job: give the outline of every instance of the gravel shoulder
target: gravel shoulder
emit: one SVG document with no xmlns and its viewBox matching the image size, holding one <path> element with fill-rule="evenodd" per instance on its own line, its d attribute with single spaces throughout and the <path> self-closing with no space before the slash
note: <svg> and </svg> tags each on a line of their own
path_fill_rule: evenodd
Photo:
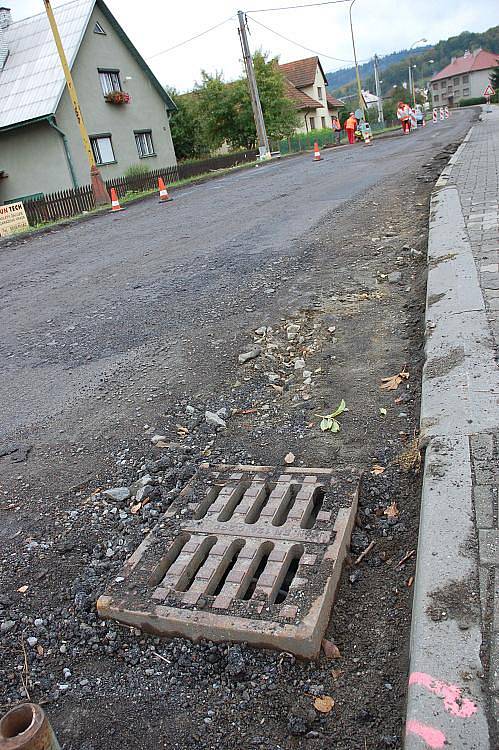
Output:
<svg viewBox="0 0 499 750">
<path fill-rule="evenodd" d="M 174 279 L 165 276 L 166 289 L 148 286 L 141 301 L 148 314 L 139 316 L 136 294 L 123 317 L 118 299 L 112 323 L 94 309 L 96 329 L 109 331 L 108 372 L 99 363 L 90 379 L 84 379 L 85 351 L 76 374 L 83 389 L 65 410 L 34 426 L 23 425 L 7 435 L 0 465 L 2 526 L 0 701 L 4 710 L 29 696 L 44 705 L 64 749 L 100 750 L 111 746 L 189 748 L 338 748 L 351 750 L 402 746 L 412 589 L 419 514 L 420 476 L 417 442 L 423 343 L 426 242 L 430 192 L 436 177 L 456 145 L 449 130 L 449 148 L 435 148 L 409 163 L 403 174 L 392 175 L 317 218 L 305 234 L 297 234 L 286 253 L 259 255 L 256 265 L 246 251 L 234 250 L 238 270 L 211 256 L 196 259 L 197 266 L 206 264 L 203 278 L 195 277 L 191 260 Z M 330 466 L 362 478 L 358 524 L 327 635 L 338 647 L 341 657 L 305 663 L 286 655 L 236 646 L 161 640 L 96 618 L 94 601 L 202 462 L 275 464 L 291 451 L 297 466 Z M 148 473 L 149 501 L 133 515 L 128 500 L 112 500 L 102 490 L 129 485 Z M 338 435 L 320 432 L 316 415 L 332 411 L 343 397 L 347 405 Z M 189 283 L 195 288 L 185 318 L 195 320 L 187 335 L 175 337 L 181 312 L 173 301 Z M 393 392 L 381 389 L 381 379 L 403 371 L 410 373 Z M 335 702 L 330 714 L 321 714 L 312 705 L 319 695 L 330 695 Z M 221 411 L 227 427 L 222 430 L 206 422 L 205 411 Z M 140 340 L 144 341 L 115 363 L 124 339 Z M 237 357 L 257 344 L 263 352 L 241 365 Z M 161 434 L 167 447 L 155 448 L 150 439 Z M 373 541 L 373 548 L 357 566 L 355 560 Z M 64 357 L 58 346 L 52 360 Z M 290 326 L 300 326 L 290 340 Z"/>
</svg>

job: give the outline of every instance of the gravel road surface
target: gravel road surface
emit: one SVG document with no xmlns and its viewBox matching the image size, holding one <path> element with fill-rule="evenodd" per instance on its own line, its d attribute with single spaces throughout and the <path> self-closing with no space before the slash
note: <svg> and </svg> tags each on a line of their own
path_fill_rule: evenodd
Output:
<svg viewBox="0 0 499 750">
<path fill-rule="evenodd" d="M 3 321 L 0 366 L 0 706 L 4 710 L 28 697 L 44 704 L 64 750 L 107 750 L 111 747 L 247 750 L 402 748 L 414 553 L 417 542 L 420 474 L 417 435 L 424 334 L 425 257 L 430 192 L 441 169 L 468 129 L 475 112 L 471 108 L 410 135 L 379 139 L 372 145 L 326 150 L 320 163 L 302 154 L 175 191 L 173 202 L 162 205 L 152 198 L 125 210 L 0 245 L 0 308 Z M 279 464 L 291 450 L 298 466 L 333 466 L 362 478 L 359 519 L 327 636 L 338 645 L 341 657 L 305 664 L 286 655 L 237 646 L 162 640 L 96 618 L 95 600 L 202 461 Z M 105 497 L 103 489 L 127 486 L 148 473 L 149 502 L 132 514 L 129 501 Z M 338 436 L 320 432 L 316 414 L 332 411 L 343 397 L 347 404 Z M 411 375 L 393 393 L 381 389 L 381 379 L 405 368 Z M 323 715 L 312 706 L 320 694 L 334 698 L 332 712 Z M 222 410 L 228 429 L 206 423 L 205 412 Z M 241 366 L 237 357 L 257 342 L 263 353 Z M 161 450 L 150 443 L 154 434 L 164 435 L 169 447 Z M 373 541 L 374 545 L 358 565 L 353 562 Z M 306 367 L 295 370 L 296 359 L 304 359 Z"/>
</svg>

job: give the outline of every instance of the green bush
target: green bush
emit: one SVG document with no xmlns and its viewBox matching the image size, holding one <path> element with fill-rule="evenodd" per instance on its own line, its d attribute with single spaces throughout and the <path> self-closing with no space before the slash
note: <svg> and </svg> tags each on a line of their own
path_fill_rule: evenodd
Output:
<svg viewBox="0 0 499 750">
<path fill-rule="evenodd" d="M 148 165 L 144 164 L 136 164 L 131 166 L 125 171 L 124 176 L 127 178 L 137 178 L 145 176 L 150 173 L 150 169 Z"/>
<path fill-rule="evenodd" d="M 471 98 L 460 99 L 458 103 L 459 108 L 460 107 L 476 105 L 483 104 L 487 103 L 485 97 L 469 97 Z"/>
</svg>

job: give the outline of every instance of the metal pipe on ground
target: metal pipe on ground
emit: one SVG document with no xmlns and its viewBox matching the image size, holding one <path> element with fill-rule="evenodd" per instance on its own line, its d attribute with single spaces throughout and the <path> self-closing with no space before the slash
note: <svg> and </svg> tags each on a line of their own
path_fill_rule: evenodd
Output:
<svg viewBox="0 0 499 750">
<path fill-rule="evenodd" d="M 29 703 L 17 705 L 0 719 L 0 750 L 60 750 L 60 746 L 47 718 L 40 705 Z"/>
</svg>

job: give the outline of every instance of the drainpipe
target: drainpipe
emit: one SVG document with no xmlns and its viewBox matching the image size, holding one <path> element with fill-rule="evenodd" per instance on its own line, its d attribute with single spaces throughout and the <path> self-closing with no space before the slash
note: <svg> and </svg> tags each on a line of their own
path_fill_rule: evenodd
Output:
<svg viewBox="0 0 499 750">
<path fill-rule="evenodd" d="M 0 721 L 0 747 L 10 750 L 60 750 L 60 746 L 55 735 L 43 710 L 38 704 L 24 703 L 15 707 L 2 717 Z"/>
<path fill-rule="evenodd" d="M 68 142 L 66 134 L 57 126 L 53 117 L 49 117 L 47 120 L 48 124 L 61 135 L 69 169 L 74 189 L 78 187 L 78 183 L 72 160 Z"/>
</svg>

